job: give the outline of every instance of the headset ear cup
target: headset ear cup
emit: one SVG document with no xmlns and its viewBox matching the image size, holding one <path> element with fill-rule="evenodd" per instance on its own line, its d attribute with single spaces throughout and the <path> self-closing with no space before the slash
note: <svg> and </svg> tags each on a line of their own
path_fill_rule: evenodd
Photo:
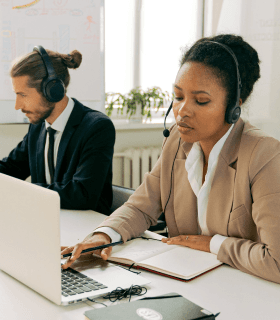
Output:
<svg viewBox="0 0 280 320">
<path fill-rule="evenodd" d="M 241 113 L 241 109 L 240 106 L 236 106 L 235 110 L 234 110 L 232 118 L 234 124 L 235 123 L 236 123 L 240 117 Z"/>
<path fill-rule="evenodd" d="M 63 82 L 59 79 L 54 79 L 43 83 L 43 92 L 47 100 L 51 102 L 58 102 L 62 100 L 65 94 L 65 87 Z"/>
<path fill-rule="evenodd" d="M 227 123 L 232 124 L 237 122 L 241 114 L 241 109 L 239 105 L 236 105 L 235 107 L 231 109 L 227 108 L 225 116 L 225 119 Z"/>
<path fill-rule="evenodd" d="M 41 88 L 42 92 L 44 97 L 48 100 L 46 90 L 46 82 L 47 82 L 45 78 L 43 81 L 42 79 Z"/>
</svg>

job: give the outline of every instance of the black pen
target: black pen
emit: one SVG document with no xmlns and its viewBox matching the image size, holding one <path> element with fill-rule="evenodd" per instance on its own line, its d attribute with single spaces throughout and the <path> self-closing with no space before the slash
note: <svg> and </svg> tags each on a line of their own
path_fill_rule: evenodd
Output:
<svg viewBox="0 0 280 320">
<path fill-rule="evenodd" d="M 89 252 L 94 251 L 100 249 L 101 249 L 113 246 L 120 244 L 124 243 L 122 242 L 124 241 L 120 241 L 112 243 L 99 246 L 86 249 L 81 252 L 82 253 L 80 254 Z M 73 255 L 71 254 L 73 253 L 70 253 L 62 255 L 63 258 L 65 258 Z"/>
</svg>

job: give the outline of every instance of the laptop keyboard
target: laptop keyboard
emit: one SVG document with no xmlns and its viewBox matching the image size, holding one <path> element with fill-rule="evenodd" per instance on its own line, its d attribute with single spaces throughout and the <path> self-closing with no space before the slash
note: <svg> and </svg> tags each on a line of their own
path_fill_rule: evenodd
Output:
<svg viewBox="0 0 280 320">
<path fill-rule="evenodd" d="M 71 296 L 87 292 L 95 291 L 106 288 L 108 287 L 99 282 L 82 274 L 74 269 L 69 268 L 65 270 L 61 270 L 61 283 L 62 295 L 65 297 Z"/>
</svg>

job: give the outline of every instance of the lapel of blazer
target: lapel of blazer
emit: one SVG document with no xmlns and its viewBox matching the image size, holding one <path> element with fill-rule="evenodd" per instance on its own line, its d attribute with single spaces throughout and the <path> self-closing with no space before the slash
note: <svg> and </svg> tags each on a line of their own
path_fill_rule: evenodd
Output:
<svg viewBox="0 0 280 320">
<path fill-rule="evenodd" d="M 179 234 L 197 234 L 198 229 L 197 210 L 197 198 L 193 191 L 188 179 L 188 174 L 185 168 L 185 162 L 188 155 L 191 149 L 193 144 L 191 143 L 182 142 L 183 156 L 177 157 L 180 158 L 176 160 L 174 166 L 174 207 L 176 224 L 179 232 Z"/>
<path fill-rule="evenodd" d="M 210 192 L 207 209 L 206 220 L 207 226 L 210 234 L 219 234 L 227 236 L 227 229 L 230 213 L 232 209 L 233 198 L 235 178 L 236 171 L 232 166 L 237 160 L 240 143 L 244 125 L 244 121 L 240 118 L 232 130 L 222 149 L 219 157 Z"/>
<path fill-rule="evenodd" d="M 79 125 L 82 119 L 84 114 L 83 109 L 83 105 L 79 103 L 76 99 L 72 99 L 75 101 L 74 107 L 71 113 L 65 128 L 63 132 L 59 146 L 57 157 L 57 161 L 54 178 L 54 181 L 57 181 L 57 178 L 59 174 L 59 172 L 61 168 L 63 158 L 65 154 L 66 149 L 71 138 L 76 129 L 76 126 Z"/>
</svg>

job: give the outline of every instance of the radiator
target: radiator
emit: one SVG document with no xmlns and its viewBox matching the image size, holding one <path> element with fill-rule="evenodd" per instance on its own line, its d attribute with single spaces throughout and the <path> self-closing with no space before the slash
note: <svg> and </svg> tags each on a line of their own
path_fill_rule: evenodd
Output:
<svg viewBox="0 0 280 320">
<path fill-rule="evenodd" d="M 128 149 L 123 152 L 114 154 L 113 163 L 113 184 L 135 189 L 142 183 L 144 178 L 144 174 L 152 169 L 159 157 L 161 152 L 161 147 L 151 147 L 149 148 L 134 148 Z"/>
</svg>

